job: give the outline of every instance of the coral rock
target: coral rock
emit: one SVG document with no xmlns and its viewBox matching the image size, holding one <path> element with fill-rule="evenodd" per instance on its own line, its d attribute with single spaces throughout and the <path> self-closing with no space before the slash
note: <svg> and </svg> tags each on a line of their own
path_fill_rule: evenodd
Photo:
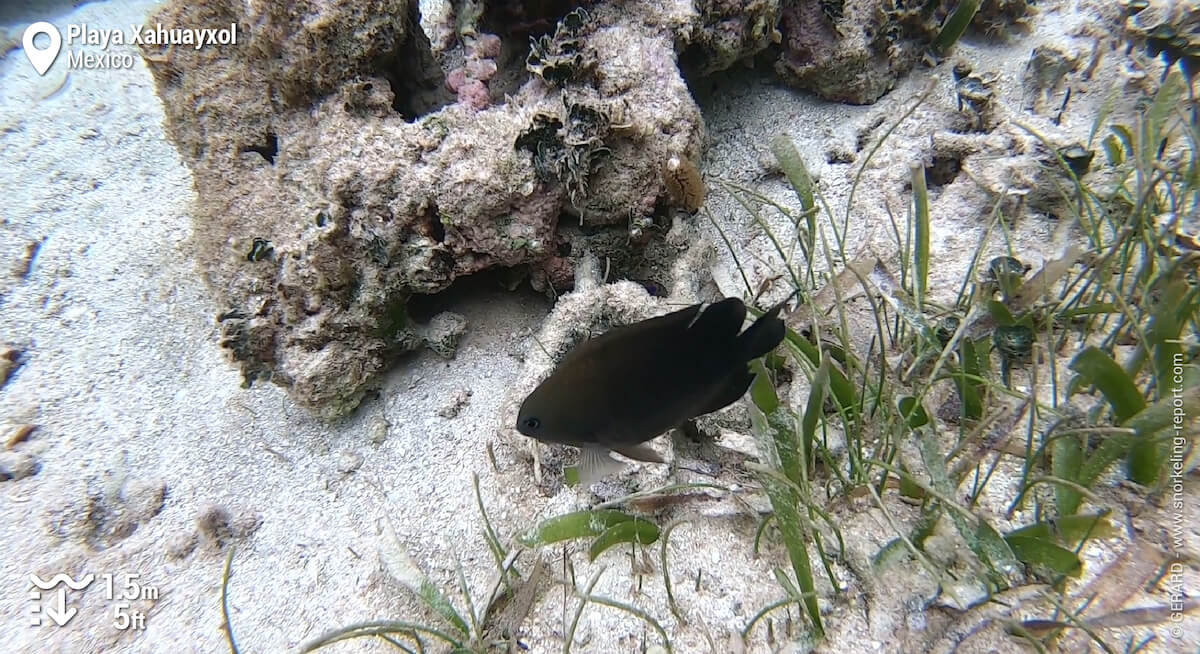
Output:
<svg viewBox="0 0 1200 654">
<path fill-rule="evenodd" d="M 729 68 L 735 63 L 762 51 L 780 39 L 778 28 L 781 1 L 777 0 L 699 0 L 696 4 L 699 16 L 694 28 L 685 31 L 682 40 L 688 45 L 681 56 L 681 64 L 690 76 L 701 76 Z"/>
<path fill-rule="evenodd" d="M 517 110 L 475 112 L 487 102 L 487 91 L 478 80 L 464 80 L 465 104 L 445 107 L 444 82 L 417 23 L 416 2 L 377 0 L 353 5 L 313 3 L 300 10 L 225 1 L 168 4 L 151 19 L 169 27 L 237 23 L 239 44 L 201 49 L 147 47 L 144 53 L 167 109 L 166 130 L 193 171 L 198 198 L 192 247 L 219 302 L 222 339 L 249 382 L 262 377 L 287 387 L 296 401 L 328 417 L 342 414 L 356 406 L 403 344 L 420 344 L 385 319 L 413 293 L 440 292 L 456 278 L 495 265 L 511 266 L 534 258 L 513 241 L 550 238 L 563 200 L 557 192 L 520 193 L 533 183 L 533 172 L 511 145 L 523 124 Z"/>
<path fill-rule="evenodd" d="M 704 132 L 701 117 L 675 62 L 675 30 L 687 26 L 678 15 L 664 18 L 668 28 L 604 5 L 561 18 L 540 52 L 552 60 L 494 105 L 486 81 L 509 71 L 496 70 L 501 38 L 481 31 L 467 32 L 466 60 L 448 77 L 442 72 L 418 23 L 416 0 L 367 0 L 355 3 L 302 2 L 297 6 L 215 0 L 189 4 L 176 0 L 147 19 L 166 28 L 237 24 L 238 43 L 197 49 L 142 46 L 166 110 L 165 130 L 192 171 L 197 195 L 191 248 L 217 300 L 220 337 L 248 383 L 269 379 L 320 416 L 335 417 L 354 409 L 398 353 L 425 344 L 448 356 L 458 338 L 431 338 L 406 320 L 403 308 L 412 294 L 438 293 L 459 277 L 488 268 L 542 263 L 564 208 L 591 224 L 624 225 L 632 210 L 643 215 L 667 194 L 659 171 L 671 155 L 698 161 Z M 563 127 L 552 135 L 563 145 L 562 160 L 539 172 L 536 151 L 516 146 L 538 115 L 554 115 Z"/>
</svg>

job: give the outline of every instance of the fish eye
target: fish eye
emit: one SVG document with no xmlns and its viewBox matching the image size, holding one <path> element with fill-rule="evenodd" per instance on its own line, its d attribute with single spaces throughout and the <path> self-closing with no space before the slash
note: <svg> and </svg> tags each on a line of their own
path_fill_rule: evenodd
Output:
<svg viewBox="0 0 1200 654">
<path fill-rule="evenodd" d="M 533 430 L 537 430 L 541 424 L 539 419 L 535 417 L 530 417 L 523 420 L 523 425 L 528 429 Z"/>
</svg>

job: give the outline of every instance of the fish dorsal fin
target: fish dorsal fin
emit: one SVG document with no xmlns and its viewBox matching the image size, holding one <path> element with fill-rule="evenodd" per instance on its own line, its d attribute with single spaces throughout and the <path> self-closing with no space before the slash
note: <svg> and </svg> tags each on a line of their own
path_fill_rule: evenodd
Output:
<svg viewBox="0 0 1200 654">
<path fill-rule="evenodd" d="M 573 360 L 598 354 L 607 348 L 614 347 L 628 349 L 633 342 L 655 343 L 662 339 L 672 339 L 682 338 L 702 308 L 699 303 L 671 313 L 626 325 L 615 327 L 576 346 L 559 365 L 564 366 Z"/>
<path fill-rule="evenodd" d="M 704 307 L 687 328 L 687 335 L 695 341 L 714 347 L 728 347 L 732 345 L 745 319 L 746 309 L 741 300 L 735 297 L 730 297 Z"/>
</svg>

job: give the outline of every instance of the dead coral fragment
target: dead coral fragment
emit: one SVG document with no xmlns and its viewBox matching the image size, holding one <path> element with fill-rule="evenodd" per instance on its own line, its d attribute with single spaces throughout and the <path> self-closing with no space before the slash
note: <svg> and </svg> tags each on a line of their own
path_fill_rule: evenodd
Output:
<svg viewBox="0 0 1200 654">
<path fill-rule="evenodd" d="M 211 549 L 221 549 L 231 542 L 248 536 L 258 529 L 261 523 L 261 516 L 252 512 L 242 512 L 235 517 L 224 507 L 214 504 L 208 504 L 202 507 L 195 520 L 196 533 L 199 540 Z"/>
<path fill-rule="evenodd" d="M 196 526 L 197 532 L 204 541 L 218 548 L 225 542 L 232 539 L 232 517 L 226 509 L 215 505 L 208 505 L 202 509 L 196 519 Z"/>
<path fill-rule="evenodd" d="M 1048 102 L 1055 90 L 1060 87 L 1078 63 L 1078 58 L 1061 49 L 1050 45 L 1043 44 L 1035 47 L 1025 67 L 1023 82 L 1027 96 L 1026 109 L 1035 110 L 1042 102 Z"/>
<path fill-rule="evenodd" d="M 23 353 L 15 347 L 10 346 L 0 347 L 0 388 L 7 384 L 10 379 L 17 369 L 21 367 L 24 358 Z"/>
<path fill-rule="evenodd" d="M 1081 177 L 1088 172 L 1095 153 L 1087 149 L 1081 144 L 1076 143 L 1059 149 L 1057 152 L 1076 177 Z"/>
<path fill-rule="evenodd" d="M 994 94 L 990 87 L 990 82 L 978 75 L 972 74 L 969 66 L 964 63 L 954 65 L 953 76 L 956 81 L 955 88 L 958 101 L 958 111 L 972 114 L 977 131 L 987 131 L 989 125 L 992 121 L 992 102 Z"/>
<path fill-rule="evenodd" d="M 423 340 L 428 347 L 443 358 L 450 359 L 455 356 L 460 339 L 467 329 L 467 321 L 462 315 L 451 312 L 445 312 L 435 315 L 423 331 Z"/>
<path fill-rule="evenodd" d="M 6 426 L 2 432 L 5 449 L 11 450 L 16 446 L 28 440 L 29 437 L 36 428 L 36 426 L 31 424 L 17 424 Z"/>
<path fill-rule="evenodd" d="M 583 42 L 579 39 L 592 19 L 582 7 L 565 15 L 558 25 L 553 35 L 544 35 L 537 39 L 531 39 L 531 49 L 526 61 L 526 69 L 542 78 L 549 86 L 560 87 L 583 76 L 594 62 L 594 58 L 585 56 Z"/>
<path fill-rule="evenodd" d="M 0 482 L 24 479 L 37 474 L 40 469 L 40 464 L 32 455 L 21 452 L 0 452 Z"/>
<path fill-rule="evenodd" d="M 473 393 L 470 389 L 459 389 L 453 393 L 446 404 L 437 410 L 437 415 L 444 418 L 449 419 L 456 418 L 467 405 Z"/>
</svg>

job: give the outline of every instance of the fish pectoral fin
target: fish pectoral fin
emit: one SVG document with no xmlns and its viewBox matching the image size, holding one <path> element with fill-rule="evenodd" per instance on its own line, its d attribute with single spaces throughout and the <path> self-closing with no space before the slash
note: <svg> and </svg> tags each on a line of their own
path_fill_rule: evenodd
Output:
<svg viewBox="0 0 1200 654">
<path fill-rule="evenodd" d="M 625 464 L 612 459 L 608 449 L 595 447 L 581 447 L 580 452 L 580 461 L 578 466 L 579 476 L 579 485 L 585 487 L 623 469 Z"/>
<path fill-rule="evenodd" d="M 618 446 L 611 447 L 613 450 L 624 456 L 638 461 L 654 463 L 665 463 L 664 459 L 652 448 L 646 444 L 636 444 L 638 445 Z"/>
</svg>

